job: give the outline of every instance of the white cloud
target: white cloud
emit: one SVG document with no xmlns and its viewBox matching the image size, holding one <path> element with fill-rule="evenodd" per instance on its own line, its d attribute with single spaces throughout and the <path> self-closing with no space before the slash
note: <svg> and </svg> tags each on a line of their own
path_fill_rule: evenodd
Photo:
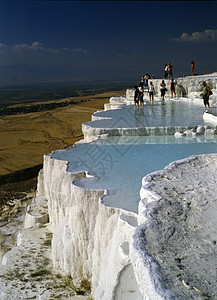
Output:
<svg viewBox="0 0 217 300">
<path fill-rule="evenodd" d="M 207 30 L 200 32 L 193 32 L 192 34 L 186 33 L 182 33 L 182 35 L 178 38 L 173 38 L 172 40 L 179 42 L 209 42 L 216 41 L 217 39 L 217 30 L 215 30 L 207 29 Z"/>
<path fill-rule="evenodd" d="M 22 43 L 14 45 L 9 45 L 0 43 L 0 66 L 13 65 L 27 65 L 32 66 L 34 65 L 38 67 L 41 66 L 50 66 L 57 65 L 55 66 L 65 65 L 69 65 L 74 66 L 78 61 L 82 61 L 85 59 L 84 57 L 88 51 L 85 49 L 79 48 L 50 48 L 43 44 L 38 41 L 36 41 L 31 44 Z M 78 56 L 82 56 L 82 60 L 78 58 Z"/>
<path fill-rule="evenodd" d="M 73 49 L 69 50 L 71 49 L 67 50 L 73 53 L 87 53 L 88 51 L 80 48 L 77 48 Z"/>
<path fill-rule="evenodd" d="M 14 54 L 29 53 L 34 52 L 32 53 L 36 53 L 37 50 L 40 54 L 44 53 L 57 54 L 64 54 L 67 52 L 72 54 L 81 53 L 87 53 L 88 51 L 84 49 L 80 48 L 71 49 L 69 48 L 64 48 L 60 49 L 50 48 L 45 47 L 43 44 L 37 41 L 36 41 L 29 45 L 24 43 L 22 44 L 18 44 L 10 46 L 5 44 L 0 43 L 0 48 L 1 54 L 13 53 Z"/>
</svg>

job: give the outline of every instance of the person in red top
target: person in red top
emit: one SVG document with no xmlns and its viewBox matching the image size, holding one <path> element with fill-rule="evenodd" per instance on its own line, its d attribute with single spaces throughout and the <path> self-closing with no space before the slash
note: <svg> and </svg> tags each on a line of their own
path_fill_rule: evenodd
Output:
<svg viewBox="0 0 217 300">
<path fill-rule="evenodd" d="M 194 76 L 194 68 L 195 64 L 193 59 L 191 62 L 191 68 L 192 76 Z"/>
</svg>

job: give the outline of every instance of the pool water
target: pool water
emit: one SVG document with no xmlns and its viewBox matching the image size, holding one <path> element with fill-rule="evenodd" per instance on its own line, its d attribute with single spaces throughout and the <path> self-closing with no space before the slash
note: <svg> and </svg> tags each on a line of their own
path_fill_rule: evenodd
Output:
<svg viewBox="0 0 217 300">
<path fill-rule="evenodd" d="M 167 100 L 163 102 L 157 102 L 153 104 L 147 103 L 142 107 L 135 107 L 132 105 L 123 105 L 121 109 L 117 109 L 97 112 L 94 115 L 94 121 L 84 123 L 93 127 L 104 128 L 127 128 L 150 127 L 180 126 L 189 126 L 204 125 L 203 117 L 204 109 L 202 99 L 200 104 L 194 104 L 193 101 L 179 100 Z M 216 108 L 212 106 L 211 110 L 216 110 Z M 105 119 L 97 119 L 98 118 L 107 118 Z"/>
<path fill-rule="evenodd" d="M 105 205 L 113 207 L 122 208 L 128 211 L 137 212 L 139 200 L 139 194 L 142 178 L 147 174 L 163 168 L 171 162 L 177 160 L 185 158 L 191 155 L 200 154 L 217 153 L 217 138 L 214 136 L 201 136 L 194 138 L 183 137 L 178 139 L 173 136 L 163 136 L 159 137 L 138 137 L 106 138 L 90 143 L 78 144 L 71 148 L 65 150 L 55 151 L 51 156 L 57 159 L 70 161 L 68 171 L 75 172 L 88 171 L 93 177 L 82 179 L 75 183 L 87 189 L 103 189 L 108 191 L 108 195 L 102 198 Z"/>
</svg>

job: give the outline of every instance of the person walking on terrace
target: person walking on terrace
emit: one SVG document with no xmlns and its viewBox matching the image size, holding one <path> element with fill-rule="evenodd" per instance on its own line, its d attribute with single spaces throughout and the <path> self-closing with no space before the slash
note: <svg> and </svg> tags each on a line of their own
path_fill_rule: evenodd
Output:
<svg viewBox="0 0 217 300">
<path fill-rule="evenodd" d="M 154 86 L 152 82 L 153 81 L 150 81 L 150 85 L 148 87 L 149 96 L 150 102 L 153 102 L 154 100 Z"/>
<path fill-rule="evenodd" d="M 164 101 L 164 97 L 167 90 L 166 85 L 164 80 L 162 80 L 162 82 L 160 84 L 161 97 L 162 101 Z"/>
<path fill-rule="evenodd" d="M 205 81 L 203 81 L 202 84 L 203 88 L 203 92 L 202 96 L 204 104 L 205 110 L 207 113 L 207 110 L 208 112 L 207 107 L 210 108 L 209 99 L 210 93 L 210 89 L 207 85 Z"/>
</svg>

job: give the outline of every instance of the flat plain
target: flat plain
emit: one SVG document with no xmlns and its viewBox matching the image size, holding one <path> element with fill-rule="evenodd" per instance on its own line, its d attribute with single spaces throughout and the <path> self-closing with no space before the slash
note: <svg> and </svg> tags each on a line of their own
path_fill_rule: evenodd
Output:
<svg viewBox="0 0 217 300">
<path fill-rule="evenodd" d="M 0 116 L 0 204 L 6 203 L 13 197 L 17 197 L 24 192 L 30 192 L 35 189 L 37 181 L 37 175 L 38 171 L 42 166 L 44 154 L 50 153 L 54 150 L 70 147 L 77 141 L 83 139 L 82 128 L 82 123 L 90 121 L 93 113 L 104 108 L 104 103 L 109 102 L 109 98 L 113 96 L 125 95 L 125 90 L 116 91 L 110 91 L 98 92 L 87 95 L 84 94 L 79 96 L 63 98 L 58 100 L 45 101 L 48 103 L 55 103 L 55 108 L 46 110 L 46 108 L 42 110 L 28 113 L 22 113 L 19 109 L 19 114 L 9 114 Z M 9 107 L 14 108 L 33 106 L 33 103 L 26 101 L 25 104 L 14 104 Z M 43 101 L 34 102 L 34 105 L 46 103 Z M 68 105 L 61 106 L 61 102 L 67 103 L 68 100 Z M 56 107 L 57 103 L 61 107 Z"/>
</svg>

